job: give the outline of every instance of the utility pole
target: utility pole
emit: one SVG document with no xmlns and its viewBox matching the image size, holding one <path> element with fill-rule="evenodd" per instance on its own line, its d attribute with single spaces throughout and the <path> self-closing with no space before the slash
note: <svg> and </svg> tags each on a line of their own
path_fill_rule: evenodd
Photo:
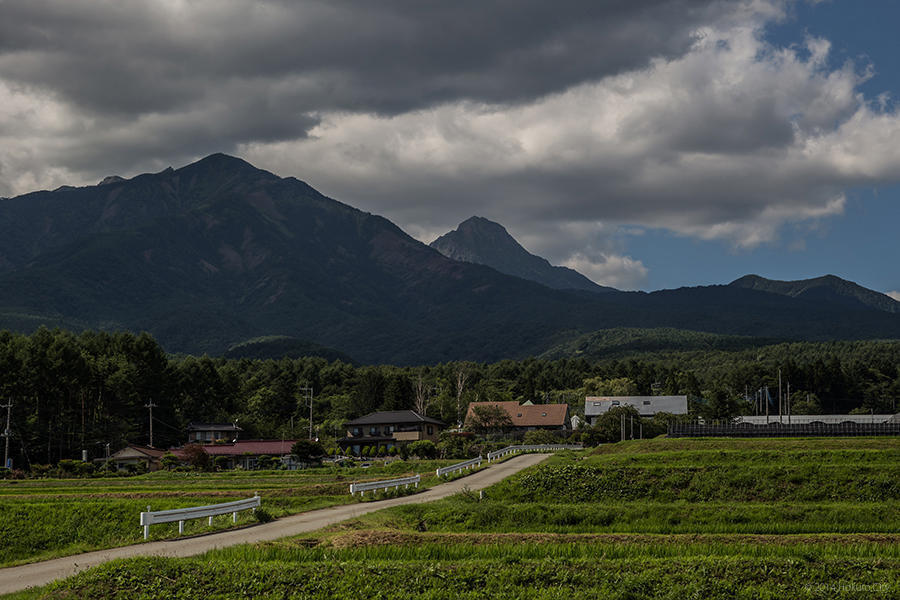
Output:
<svg viewBox="0 0 900 600">
<path fill-rule="evenodd" d="M 158 406 L 151 401 L 147 404 L 143 406 L 149 409 L 149 446 L 153 448 L 153 424 L 152 409 Z"/>
<path fill-rule="evenodd" d="M 304 394 L 309 410 L 309 439 L 312 440 L 313 438 L 313 388 L 308 386 L 298 387 L 298 391 Z"/>
<path fill-rule="evenodd" d="M 791 400 L 790 387 L 790 383 L 788 380 L 787 385 L 786 407 L 786 411 L 788 419 L 788 424 L 791 425 Z"/>
<path fill-rule="evenodd" d="M 779 423 L 783 422 L 782 419 L 782 387 L 781 370 L 779 367 L 778 372 L 778 409 Z"/>
<path fill-rule="evenodd" d="M 6 426 L 2 435 L 5 439 L 5 453 L 3 466 L 9 468 L 9 439 L 11 434 L 10 429 L 10 425 L 12 402 L 10 401 L 5 405 L 0 405 L 0 408 L 7 408 L 7 413 Z"/>
</svg>

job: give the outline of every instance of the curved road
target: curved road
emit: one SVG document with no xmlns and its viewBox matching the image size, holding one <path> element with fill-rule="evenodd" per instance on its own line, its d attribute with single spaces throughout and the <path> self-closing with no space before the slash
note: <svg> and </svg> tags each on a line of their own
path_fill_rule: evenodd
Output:
<svg viewBox="0 0 900 600">
<path fill-rule="evenodd" d="M 185 557 L 228 546 L 272 540 L 317 530 L 334 523 L 393 506 L 433 501 L 461 492 L 464 488 L 479 490 L 488 487 L 517 472 L 543 461 L 550 454 L 527 454 L 521 455 L 468 476 L 436 486 L 419 494 L 374 502 L 350 504 L 312 511 L 282 518 L 267 524 L 196 537 L 145 543 L 92 552 L 14 567 L 0 569 L 0 595 L 50 583 L 114 559 L 141 556 Z"/>
</svg>

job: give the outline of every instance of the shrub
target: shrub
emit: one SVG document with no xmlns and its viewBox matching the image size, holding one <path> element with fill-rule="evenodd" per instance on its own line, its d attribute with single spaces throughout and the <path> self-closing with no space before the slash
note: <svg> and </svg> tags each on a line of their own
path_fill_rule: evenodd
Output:
<svg viewBox="0 0 900 600">
<path fill-rule="evenodd" d="M 160 459 L 160 464 L 162 468 L 167 470 L 171 470 L 178 465 L 180 461 L 175 455 L 170 452 L 166 452 Z"/>
<path fill-rule="evenodd" d="M 210 466 L 210 456 L 203 447 L 197 444 L 187 444 L 182 451 L 186 461 L 189 465 L 198 470 L 209 470 Z"/>
<path fill-rule="evenodd" d="M 423 459 L 433 459 L 437 457 L 437 447 L 431 440 L 420 440 L 409 445 L 409 453 Z"/>
<path fill-rule="evenodd" d="M 526 445 L 542 445 L 559 443 L 560 439 L 550 431 L 542 430 L 535 430 L 526 432 L 523 442 Z"/>
<path fill-rule="evenodd" d="M 302 463 L 310 463 L 319 461 L 325 455 L 325 451 L 322 445 L 318 442 L 307 439 L 301 439 L 294 443 L 291 450 L 291 453 L 295 460 Z"/>
<path fill-rule="evenodd" d="M 69 459 L 64 459 L 59 461 L 58 465 L 57 465 L 60 476 L 71 476 L 77 474 L 77 461 Z"/>
</svg>

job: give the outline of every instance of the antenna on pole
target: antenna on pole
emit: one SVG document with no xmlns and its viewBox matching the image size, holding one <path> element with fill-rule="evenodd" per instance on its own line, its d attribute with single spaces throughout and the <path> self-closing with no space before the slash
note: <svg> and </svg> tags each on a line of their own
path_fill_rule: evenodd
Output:
<svg viewBox="0 0 900 600">
<path fill-rule="evenodd" d="M 783 412 L 782 403 L 783 399 L 782 392 L 782 385 L 781 370 L 779 367 L 778 372 L 778 409 L 779 423 L 783 423 L 782 416 Z"/>
<path fill-rule="evenodd" d="M 10 401 L 4 405 L 0 405 L 0 408 L 7 408 L 7 414 L 6 425 L 2 435 L 5 439 L 5 453 L 3 466 L 7 468 L 11 468 L 9 456 L 9 441 L 11 433 L 10 430 L 10 425 L 12 402 Z"/>
<path fill-rule="evenodd" d="M 298 391 L 303 394 L 309 409 L 309 439 L 313 440 L 313 388 L 309 386 L 303 386 L 298 388 Z"/>
<path fill-rule="evenodd" d="M 147 404 L 143 406 L 149 409 L 149 446 L 153 448 L 153 419 L 152 412 L 153 408 L 158 407 L 151 401 Z"/>
</svg>

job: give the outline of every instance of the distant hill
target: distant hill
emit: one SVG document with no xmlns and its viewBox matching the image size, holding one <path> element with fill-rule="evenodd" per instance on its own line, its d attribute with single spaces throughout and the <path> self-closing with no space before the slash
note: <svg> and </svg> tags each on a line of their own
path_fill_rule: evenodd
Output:
<svg viewBox="0 0 900 600">
<path fill-rule="evenodd" d="M 732 282 L 731 286 L 739 287 L 810 300 L 838 304 L 842 303 L 851 306 L 864 306 L 891 313 L 900 313 L 900 303 L 885 294 L 865 288 L 853 282 L 842 279 L 833 275 L 827 275 L 812 279 L 792 281 L 783 281 L 767 279 L 756 275 L 747 275 Z"/>
<path fill-rule="evenodd" d="M 339 351 L 316 344 L 287 336 L 265 336 L 256 338 L 231 346 L 224 354 L 225 358 L 275 359 L 288 358 L 319 357 L 331 361 L 338 360 L 345 363 L 351 364 L 355 362 L 351 357 Z"/>
<path fill-rule="evenodd" d="M 515 240 L 502 225 L 481 217 L 473 216 L 460 224 L 456 230 L 449 232 L 432 242 L 430 246 L 451 259 L 488 266 L 506 274 L 537 282 L 554 289 L 573 289 L 600 292 L 611 291 L 613 288 L 598 285 L 573 269 L 552 265 L 545 259 L 530 253 Z"/>
<path fill-rule="evenodd" d="M 541 358 L 551 360 L 574 357 L 595 360 L 623 357 L 646 352 L 729 350 L 739 350 L 773 344 L 780 341 L 776 339 L 717 334 L 667 328 L 642 329 L 638 328 L 613 328 L 594 332 L 580 336 L 551 348 L 542 354 Z"/>
<path fill-rule="evenodd" d="M 900 316 L 836 293 L 787 295 L 734 285 L 685 288 L 650 293 L 556 289 L 479 264 L 454 260 L 410 237 L 390 221 L 328 198 L 295 177 L 281 178 L 235 157 L 217 154 L 183 167 L 125 179 L 109 176 L 101 185 L 36 192 L 0 201 L 0 327 L 29 333 L 43 324 L 68 328 L 149 331 L 168 352 L 217 355 L 248 351 L 260 356 L 320 348 L 331 349 L 365 363 L 421 364 L 457 360 L 492 361 L 538 355 L 592 332 L 620 328 L 689 330 L 717 334 L 793 340 L 900 338 Z M 511 239 L 500 226 L 474 222 L 476 229 L 495 232 L 500 247 Z M 658 344 L 651 338 L 622 344 Z"/>
</svg>

